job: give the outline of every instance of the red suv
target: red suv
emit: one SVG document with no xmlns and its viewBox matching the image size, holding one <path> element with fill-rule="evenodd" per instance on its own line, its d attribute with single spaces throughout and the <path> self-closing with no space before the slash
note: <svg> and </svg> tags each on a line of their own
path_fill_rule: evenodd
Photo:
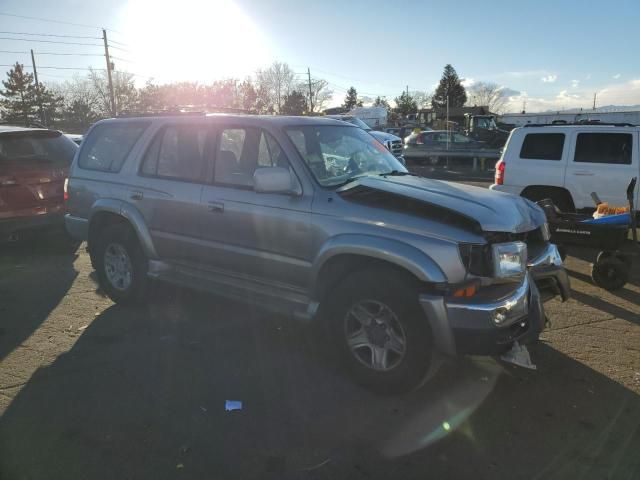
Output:
<svg viewBox="0 0 640 480">
<path fill-rule="evenodd" d="M 64 184 L 68 174 L 68 170 L 78 147 L 74 142 L 58 131 L 45 129 L 0 126 L 0 242 L 14 241 L 35 230 L 50 229 L 59 229 L 64 232 Z"/>
</svg>

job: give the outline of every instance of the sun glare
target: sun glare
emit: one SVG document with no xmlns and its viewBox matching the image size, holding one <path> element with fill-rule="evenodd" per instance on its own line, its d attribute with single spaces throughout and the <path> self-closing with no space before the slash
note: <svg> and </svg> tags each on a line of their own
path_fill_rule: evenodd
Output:
<svg viewBox="0 0 640 480">
<path fill-rule="evenodd" d="M 134 62 L 135 68 L 121 62 L 120 68 L 151 77 L 160 82 L 175 81 L 197 81 L 202 83 L 225 78 L 241 78 L 252 73 L 259 67 L 272 61 L 268 43 L 251 19 L 231 0 L 183 0 L 176 2 L 149 0 L 131 0 L 123 12 L 124 33 L 131 48 L 130 53 L 114 51 L 115 56 L 126 56 Z"/>
</svg>

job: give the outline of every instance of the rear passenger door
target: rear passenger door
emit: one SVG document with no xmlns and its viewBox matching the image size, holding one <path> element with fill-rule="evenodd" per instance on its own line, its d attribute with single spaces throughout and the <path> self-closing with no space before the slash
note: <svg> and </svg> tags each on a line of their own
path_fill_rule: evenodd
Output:
<svg viewBox="0 0 640 480">
<path fill-rule="evenodd" d="M 564 183 L 569 140 L 564 132 L 537 131 L 527 128 L 519 130 L 521 137 L 512 137 L 507 145 L 505 155 L 506 170 L 505 175 L 505 182 L 510 186 L 518 187 L 535 186 L 546 186 L 563 187 Z"/>
<path fill-rule="evenodd" d="M 155 135 L 145 153 L 139 169 L 137 184 L 131 189 L 130 196 L 145 218 L 156 250 L 161 259 L 172 261 L 197 261 L 202 252 L 198 249 L 199 223 L 202 217 L 200 199 L 204 182 L 211 167 L 212 128 L 204 123 L 177 123 L 163 126 Z"/>
<path fill-rule="evenodd" d="M 601 200 L 612 205 L 624 206 L 627 202 L 626 197 L 626 188 L 632 177 L 638 175 L 638 146 L 637 132 L 622 128 L 580 131 L 573 133 L 572 144 L 572 149 L 569 156 L 565 186 L 571 193 L 577 208 L 596 208 L 591 196 L 591 192 L 596 192 Z"/>
<path fill-rule="evenodd" d="M 221 126 L 218 130 L 213 185 L 203 187 L 202 202 L 206 213 L 202 220 L 202 235 L 208 248 L 207 261 L 210 267 L 224 274 L 243 277 L 246 281 L 258 283 L 268 281 L 270 286 L 278 286 L 285 289 L 306 287 L 311 264 L 310 258 L 311 248 L 309 224 L 312 192 L 303 192 L 299 195 L 275 193 L 256 193 L 253 187 L 253 174 L 257 168 L 283 167 L 291 169 L 287 158 L 279 144 L 271 134 L 259 128 L 244 126 Z"/>
</svg>

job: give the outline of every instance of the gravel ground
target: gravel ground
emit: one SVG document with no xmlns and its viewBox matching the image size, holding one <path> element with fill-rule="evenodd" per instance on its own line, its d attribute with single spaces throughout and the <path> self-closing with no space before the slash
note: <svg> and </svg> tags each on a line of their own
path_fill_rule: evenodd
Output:
<svg viewBox="0 0 640 480">
<path fill-rule="evenodd" d="M 530 371 L 485 358 L 466 358 L 447 364 L 433 380 L 418 392 L 392 397 L 376 396 L 354 385 L 329 355 L 310 327 L 238 304 L 166 286 L 157 286 L 148 306 L 138 309 L 118 307 L 95 291 L 89 259 L 82 248 L 70 255 L 52 247 L 33 246 L 2 248 L 0 254 L 0 479 L 184 478 L 353 479 L 367 478 L 630 479 L 640 478 L 640 269 L 634 269 L 632 281 L 621 291 L 610 294 L 590 284 L 588 252 L 576 251 L 566 261 L 573 285 L 573 299 L 563 304 L 553 300 L 545 306 L 553 324 L 530 351 L 538 370 Z M 225 412 L 225 400 L 242 400 L 242 411 Z"/>
</svg>

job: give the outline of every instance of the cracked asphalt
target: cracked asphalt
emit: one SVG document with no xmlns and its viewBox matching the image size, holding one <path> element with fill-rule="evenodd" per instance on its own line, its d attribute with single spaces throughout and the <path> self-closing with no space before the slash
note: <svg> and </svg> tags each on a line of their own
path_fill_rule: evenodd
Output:
<svg viewBox="0 0 640 480">
<path fill-rule="evenodd" d="M 554 300 L 545 305 L 552 324 L 530 352 L 538 370 L 527 370 L 484 358 L 465 358 L 446 364 L 436 377 L 421 390 L 396 397 L 374 395 L 354 385 L 308 326 L 239 304 L 166 286 L 157 286 L 148 306 L 134 309 L 117 306 L 96 291 L 87 254 L 80 248 L 74 254 L 40 244 L 0 249 L 0 479 L 149 479 L 212 478 L 325 479 L 411 478 L 540 479 L 640 479 L 640 266 L 634 266 L 631 283 L 613 294 L 592 286 L 589 277 L 590 252 L 573 250 L 565 263 L 572 278 L 573 298 L 564 304 Z M 225 400 L 242 400 L 241 411 L 225 412 Z"/>
</svg>

